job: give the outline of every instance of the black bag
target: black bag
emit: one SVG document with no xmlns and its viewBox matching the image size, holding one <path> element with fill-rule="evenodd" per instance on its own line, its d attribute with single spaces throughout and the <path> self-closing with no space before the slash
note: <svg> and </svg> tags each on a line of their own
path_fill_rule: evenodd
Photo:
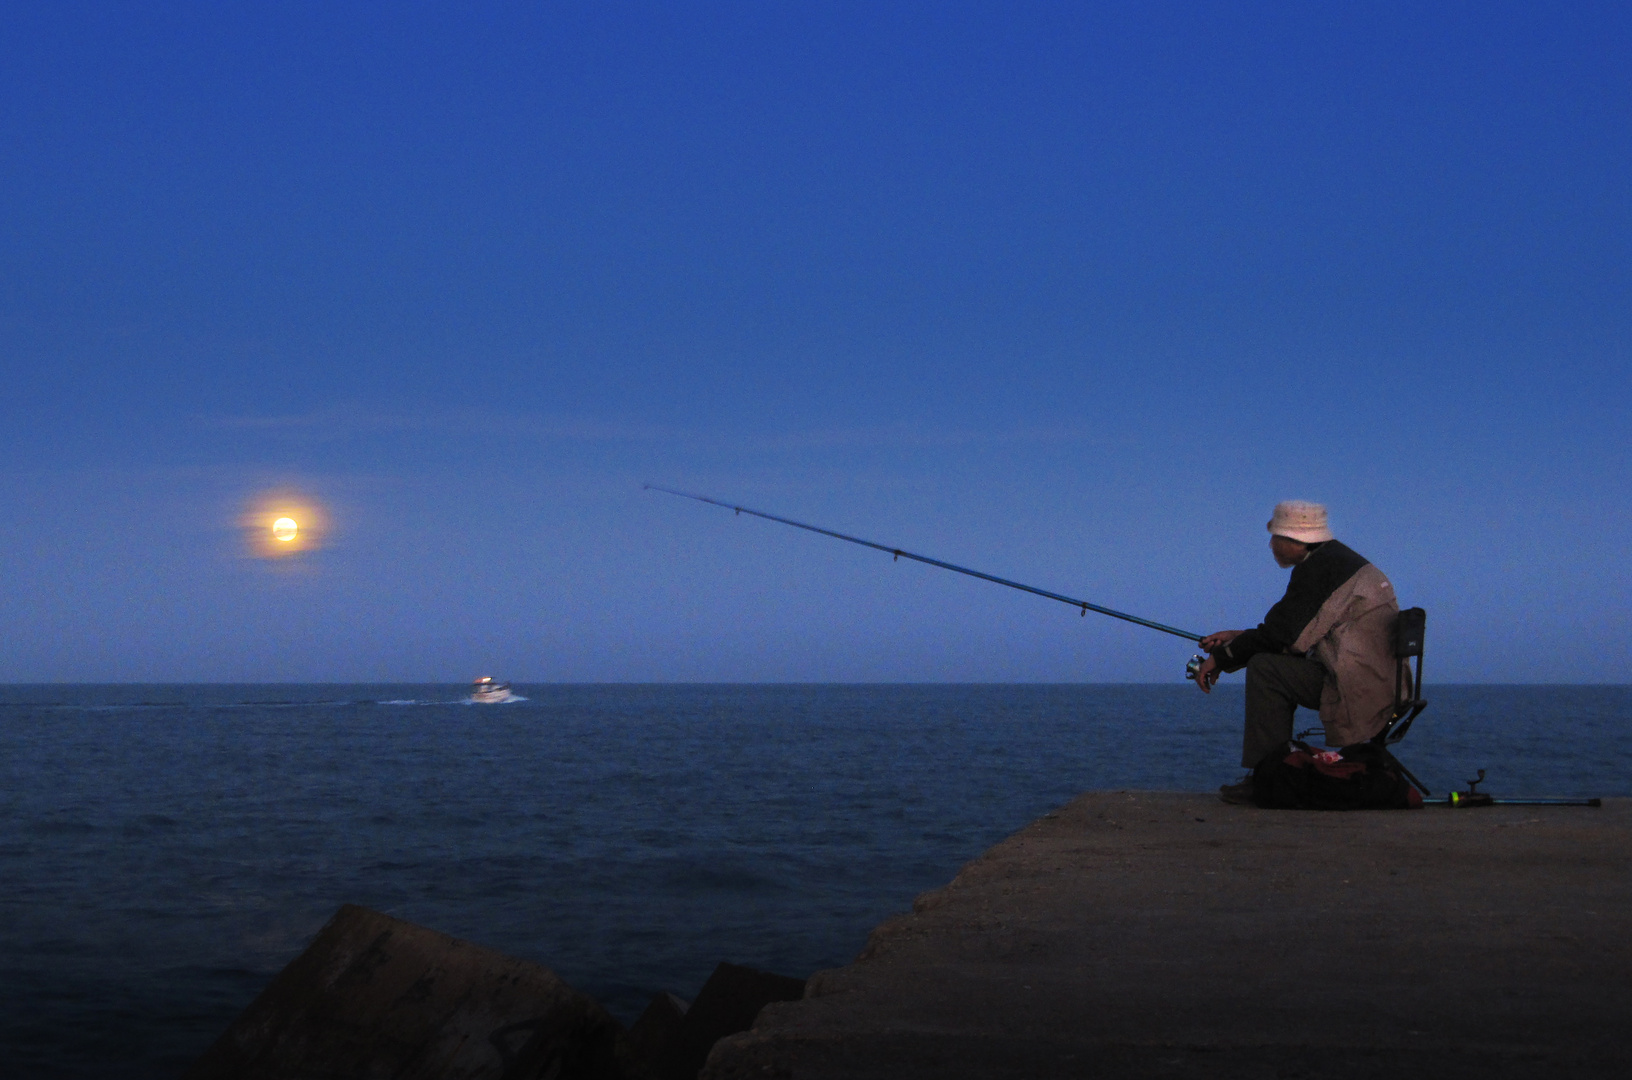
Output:
<svg viewBox="0 0 1632 1080">
<path fill-rule="evenodd" d="M 1261 808 L 1332 810 L 1389 809 L 1416 809 L 1422 806 L 1421 795 L 1404 777 L 1383 748 L 1366 742 L 1334 752 L 1321 752 L 1300 741 L 1295 741 L 1269 755 L 1252 770 L 1253 802 Z"/>
</svg>

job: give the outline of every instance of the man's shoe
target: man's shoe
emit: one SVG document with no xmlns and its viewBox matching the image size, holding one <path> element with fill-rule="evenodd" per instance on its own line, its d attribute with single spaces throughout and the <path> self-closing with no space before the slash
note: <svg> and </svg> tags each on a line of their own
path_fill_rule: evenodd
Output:
<svg viewBox="0 0 1632 1080">
<path fill-rule="evenodd" d="M 1253 785 L 1251 775 L 1234 784 L 1223 785 L 1219 789 L 1219 798 L 1226 803 L 1236 805 L 1253 805 Z"/>
</svg>

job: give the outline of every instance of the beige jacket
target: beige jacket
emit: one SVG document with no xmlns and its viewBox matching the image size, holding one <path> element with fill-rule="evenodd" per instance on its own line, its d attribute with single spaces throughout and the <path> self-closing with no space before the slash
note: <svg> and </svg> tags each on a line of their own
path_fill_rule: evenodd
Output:
<svg viewBox="0 0 1632 1080">
<path fill-rule="evenodd" d="M 1348 746 L 1376 736 L 1394 715 L 1397 661 L 1393 652 L 1393 626 L 1399 610 L 1393 587 L 1380 570 L 1368 563 L 1330 595 L 1290 649 L 1293 653 L 1313 655 L 1327 671 L 1319 710 L 1328 746 Z"/>
</svg>

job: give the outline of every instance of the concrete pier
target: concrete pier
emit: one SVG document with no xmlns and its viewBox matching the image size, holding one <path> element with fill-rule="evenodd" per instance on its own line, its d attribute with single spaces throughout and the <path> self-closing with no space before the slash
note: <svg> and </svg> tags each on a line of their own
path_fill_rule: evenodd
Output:
<svg viewBox="0 0 1632 1080">
<path fill-rule="evenodd" d="M 1606 800 L 1603 808 L 1503 807 L 1329 814 L 1232 807 L 1204 794 L 1087 793 L 985 853 L 946 887 L 918 898 L 913 912 L 879 926 L 856 963 L 813 976 L 804 1001 L 766 1006 L 751 1031 L 718 1042 L 702 1075 L 709 1078 L 1202 1077 L 1398 1078 L 1406 1075 L 1619 1077 L 1632 1075 L 1632 799 Z"/>
</svg>

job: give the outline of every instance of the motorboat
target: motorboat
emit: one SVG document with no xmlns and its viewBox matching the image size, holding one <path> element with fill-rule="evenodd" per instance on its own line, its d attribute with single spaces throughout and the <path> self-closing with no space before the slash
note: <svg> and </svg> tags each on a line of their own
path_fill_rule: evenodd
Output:
<svg viewBox="0 0 1632 1080">
<path fill-rule="evenodd" d="M 495 681 L 491 676 L 482 676 L 474 681 L 469 701 L 473 703 L 493 704 L 504 703 L 520 699 L 512 691 L 509 683 Z"/>
</svg>

